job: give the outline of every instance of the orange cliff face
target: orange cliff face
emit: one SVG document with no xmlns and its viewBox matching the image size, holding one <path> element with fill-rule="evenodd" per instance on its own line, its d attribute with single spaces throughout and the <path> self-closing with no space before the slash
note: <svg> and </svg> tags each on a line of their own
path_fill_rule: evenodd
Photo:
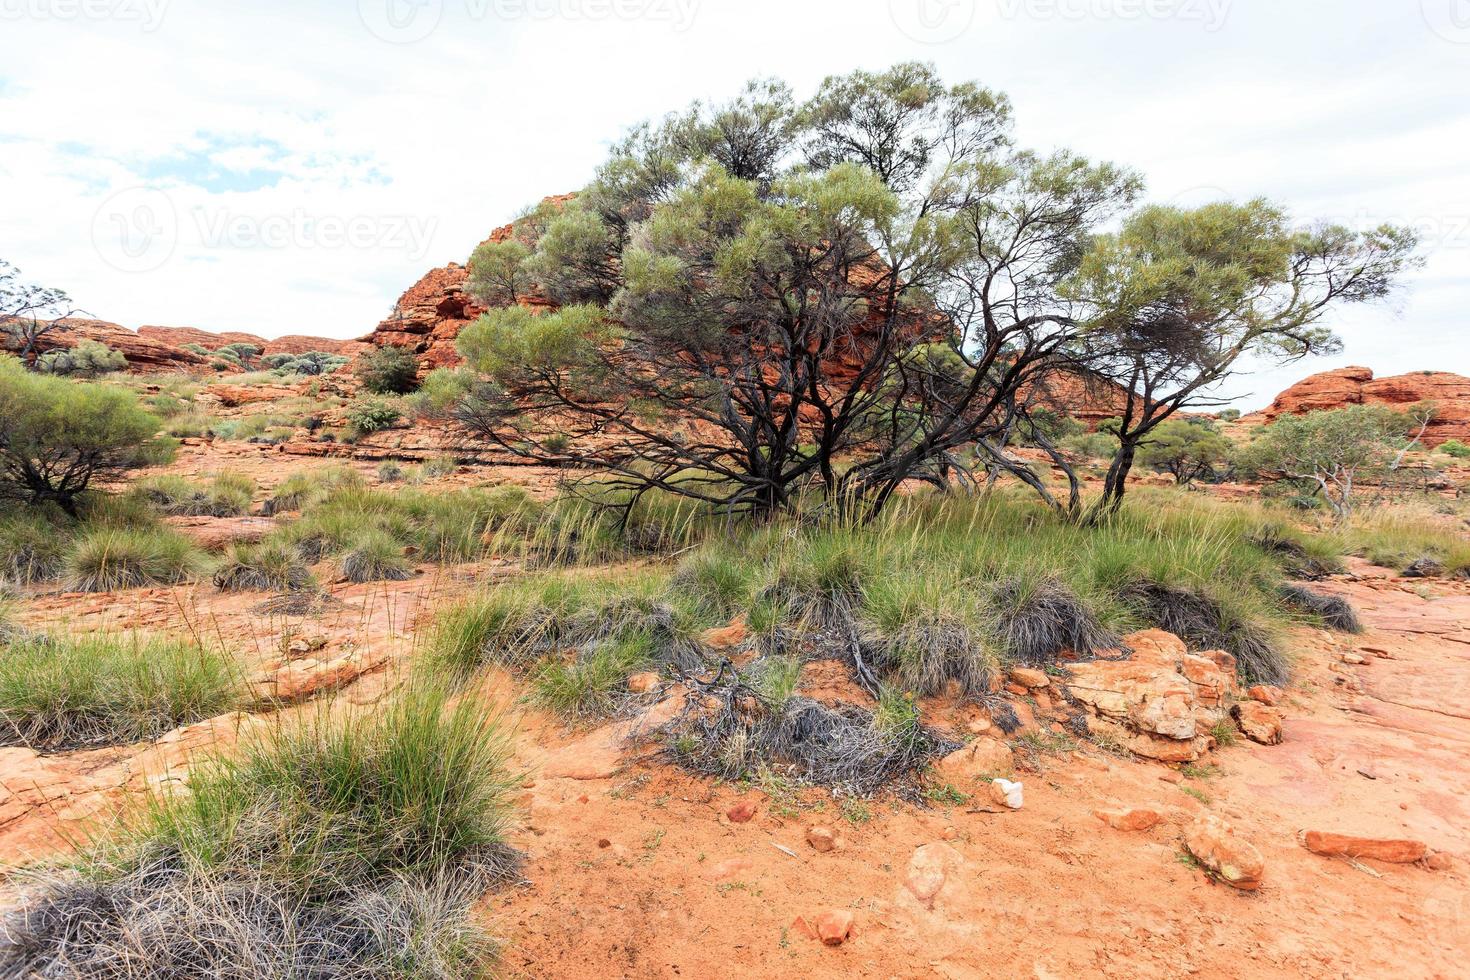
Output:
<svg viewBox="0 0 1470 980">
<path fill-rule="evenodd" d="M 1373 371 L 1365 367 L 1348 367 L 1313 375 L 1283 391 L 1270 406 L 1257 415 L 1267 423 L 1285 414 L 1301 414 L 1312 411 L 1337 409 L 1357 404 L 1382 405 L 1402 410 L 1420 402 L 1431 401 L 1437 405 L 1436 415 L 1425 431 L 1423 443 L 1430 448 L 1452 439 L 1470 443 L 1470 378 L 1448 372 L 1422 371 L 1375 379 Z"/>
</svg>

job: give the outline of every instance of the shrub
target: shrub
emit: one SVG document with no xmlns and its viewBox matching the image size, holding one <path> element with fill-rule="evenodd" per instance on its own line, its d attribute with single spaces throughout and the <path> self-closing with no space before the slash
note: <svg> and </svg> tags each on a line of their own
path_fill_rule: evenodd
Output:
<svg viewBox="0 0 1470 980">
<path fill-rule="evenodd" d="M 106 525 L 84 531 L 72 542 L 66 557 L 65 565 L 68 587 L 75 591 L 90 592 L 111 592 L 147 586 L 178 583 L 187 580 L 200 570 L 202 555 L 189 539 L 169 529 L 157 527 L 114 527 Z"/>
<path fill-rule="evenodd" d="M 861 647 L 875 669 L 900 688 L 924 695 L 939 694 L 950 680 L 956 682 L 963 693 L 973 695 L 985 692 L 998 664 L 998 657 L 988 648 L 973 600 L 951 594 L 923 577 L 898 574 L 881 577 L 863 589 Z"/>
<path fill-rule="evenodd" d="M 312 588 L 314 584 L 310 571 L 302 561 L 297 552 L 286 543 L 267 540 L 250 544 L 237 543 L 232 545 L 214 576 L 215 586 L 223 591 L 300 591 Z"/>
<path fill-rule="evenodd" d="M 349 359 L 345 356 L 317 351 L 312 351 L 297 355 L 282 353 L 268 355 L 264 361 L 278 376 L 316 376 L 330 373 L 348 363 Z"/>
<path fill-rule="evenodd" d="M 413 391 L 416 386 L 418 363 L 414 353 L 407 348 L 393 345 L 379 346 L 359 356 L 353 370 L 364 389 L 375 394 L 403 394 Z"/>
<path fill-rule="evenodd" d="M 1465 459 L 1470 458 L 1470 446 L 1459 440 L 1451 439 L 1443 443 L 1438 447 L 1438 451 L 1458 459 Z"/>
<path fill-rule="evenodd" d="M 1090 607 L 1065 585 L 1054 579 L 1028 580 L 1024 578 L 1013 578 L 998 584 L 991 592 L 990 603 L 997 634 L 1012 659 L 1029 665 L 1040 665 L 1053 662 L 1059 653 L 1069 650 L 1084 656 L 1119 646 L 1121 639 L 1102 625 Z"/>
<path fill-rule="evenodd" d="M 384 460 L 377 469 L 377 477 L 380 482 L 389 483 L 403 482 L 406 477 L 405 471 L 397 461 L 391 460 Z"/>
<path fill-rule="evenodd" d="M 231 659 L 222 652 L 178 640 L 99 637 L 75 639 L 26 640 L 12 645 L 0 659 L 0 743 L 50 750 L 82 744 L 123 744 L 157 737 L 174 728 L 219 714 L 235 706 L 240 696 L 239 676 Z"/>
<path fill-rule="evenodd" d="M 1212 477 L 1232 452 L 1232 444 L 1218 432 L 1209 420 L 1174 418 L 1161 423 L 1148 437 L 1138 450 L 1137 462 L 1157 471 L 1171 473 L 1179 485 L 1187 485 L 1198 479 Z"/>
<path fill-rule="evenodd" d="M 359 434 L 368 434 L 388 428 L 400 420 L 401 414 L 397 407 L 383 399 L 365 399 L 355 402 L 348 410 L 345 416 L 355 432 Z"/>
<path fill-rule="evenodd" d="M 57 578 L 63 570 L 65 554 L 65 531 L 42 513 L 20 512 L 0 521 L 0 578 L 23 585 Z"/>
<path fill-rule="evenodd" d="M 1354 608 L 1349 601 L 1339 596 L 1322 593 L 1300 585 L 1286 584 L 1279 589 L 1282 599 L 1287 605 L 1309 616 L 1328 628 L 1350 633 L 1363 633 L 1363 626 Z"/>
<path fill-rule="evenodd" d="M 269 516 L 288 511 L 301 510 L 310 502 L 321 499 L 341 488 L 359 488 L 365 485 L 363 478 L 356 470 L 346 466 L 334 466 L 321 469 L 301 471 L 292 474 L 276 486 L 262 506 L 262 514 Z"/>
<path fill-rule="evenodd" d="M 84 339 L 71 349 L 56 349 L 41 355 L 36 362 L 36 368 L 43 373 L 66 376 L 92 378 L 111 372 L 126 369 L 127 361 L 123 354 L 99 341 Z"/>
<path fill-rule="evenodd" d="M 208 487 L 201 486 L 181 477 L 173 476 L 156 477 L 139 484 L 135 492 L 166 516 L 207 516 L 222 517 L 239 516 L 249 512 L 255 488 L 255 481 L 242 474 L 225 473 L 216 476 Z"/>
<path fill-rule="evenodd" d="M 75 516 L 78 497 L 99 481 L 119 478 L 129 469 L 164 458 L 172 446 L 156 439 L 160 421 L 141 407 L 135 395 L 117 387 L 69 381 L 27 371 L 14 358 L 0 355 L 0 497 L 35 504 L 52 502 Z"/>
<path fill-rule="evenodd" d="M 469 910 L 486 887 L 510 880 L 520 859 L 504 842 L 520 777 L 506 771 L 511 749 L 494 716 L 474 698 L 452 703 L 436 692 L 414 689 L 381 711 L 356 713 L 334 723 L 324 715 L 300 728 L 279 727 L 247 744 L 239 756 L 194 769 L 189 792 L 156 797 L 112 838 L 95 840 L 80 862 L 35 886 L 5 923 L 10 942 L 0 950 L 0 972 L 6 975 L 169 976 L 217 975 L 257 980 L 279 977 L 443 978 L 485 975 L 494 946 L 472 921 Z"/>
<path fill-rule="evenodd" d="M 410 410 L 419 418 L 440 418 L 449 416 L 475 383 L 474 375 L 465 369 L 437 368 L 428 373 L 418 388 L 407 400 Z"/>
<path fill-rule="evenodd" d="M 379 530 L 368 530 L 356 535 L 341 561 L 343 575 L 351 582 L 358 583 L 377 581 L 401 581 L 414 577 L 413 568 L 405 558 L 402 547 L 391 535 Z"/>
</svg>

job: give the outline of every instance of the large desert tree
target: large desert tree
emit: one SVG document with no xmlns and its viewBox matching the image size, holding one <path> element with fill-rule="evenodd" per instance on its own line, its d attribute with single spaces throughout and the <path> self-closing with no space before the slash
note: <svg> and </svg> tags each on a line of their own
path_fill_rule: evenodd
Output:
<svg viewBox="0 0 1470 980">
<path fill-rule="evenodd" d="M 0 331 L 12 338 L 6 346 L 16 351 L 23 363 L 34 369 L 40 352 L 39 345 L 44 336 L 56 328 L 58 322 L 79 313 L 65 291 L 25 281 L 20 270 L 4 260 L 0 260 Z"/>
<path fill-rule="evenodd" d="M 562 307 L 539 317 L 515 306 L 494 310 L 461 334 L 460 350 L 485 379 L 460 416 L 474 431 L 514 452 L 543 461 L 588 467 L 635 493 L 654 488 L 756 514 L 786 507 L 807 490 L 872 515 L 909 479 L 947 483 L 972 445 L 1002 431 L 1013 395 L 1076 336 L 1076 302 L 1060 293 L 1100 222 L 1131 201 L 1138 181 L 1125 171 L 1062 154 L 1042 157 L 1010 147 L 1007 100 L 975 85 L 945 86 L 926 65 L 828 79 L 809 102 L 798 106 L 780 83 L 758 81 L 727 106 L 702 106 L 632 133 L 577 199 L 527 215 L 515 237 L 536 243 L 524 266 L 539 294 Z M 507 299 L 520 270 L 499 268 L 485 297 Z"/>
<path fill-rule="evenodd" d="M 1151 205 L 1130 216 L 1120 231 L 1096 239 L 1070 287 L 1073 296 L 1094 308 L 1078 352 L 1089 368 L 1115 380 L 1127 395 L 1117 431 L 1120 446 L 1107 472 L 1103 492 L 1088 513 L 1095 520 L 1116 510 L 1124 499 L 1126 481 L 1139 449 L 1160 426 L 1182 409 L 1214 407 L 1220 403 L 1211 392 L 1251 357 L 1286 363 L 1339 350 L 1342 344 L 1324 320 L 1337 307 L 1385 299 L 1414 262 L 1415 235 L 1407 229 L 1385 226 L 1359 233 L 1340 226 L 1294 226 L 1282 210 L 1261 199 L 1243 203 L 1216 203 L 1193 209 Z"/>
</svg>

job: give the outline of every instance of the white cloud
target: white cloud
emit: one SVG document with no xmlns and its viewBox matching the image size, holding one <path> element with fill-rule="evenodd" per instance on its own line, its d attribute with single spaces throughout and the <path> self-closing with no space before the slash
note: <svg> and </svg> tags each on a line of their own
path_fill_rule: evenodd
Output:
<svg viewBox="0 0 1470 980">
<path fill-rule="evenodd" d="M 1311 369 L 1359 362 L 1386 373 L 1430 367 L 1470 373 L 1463 310 L 1470 306 L 1470 186 L 1464 161 L 1470 148 L 1470 37 L 1438 8 L 1456 0 L 970 0 L 368 0 L 315 4 L 282 0 L 0 0 L 0 224 L 4 256 L 38 280 L 65 288 L 93 314 L 127 324 L 166 323 L 260 332 L 360 336 L 427 267 L 463 258 L 487 232 L 539 197 L 580 186 L 624 126 L 698 98 L 728 94 L 750 75 L 778 74 L 805 92 L 827 74 L 914 58 L 934 60 L 949 79 L 974 78 L 1013 95 L 1022 142 L 1120 160 L 1146 173 L 1155 200 L 1270 195 L 1304 217 L 1409 221 L 1425 231 L 1428 263 L 1394 310 L 1351 310 L 1336 321 L 1348 343 L 1344 358 L 1252 376 L 1231 389 L 1252 407 Z M 118 247 L 161 222 L 173 237 L 132 257 Z M 166 201 L 124 193 L 151 185 Z"/>
</svg>

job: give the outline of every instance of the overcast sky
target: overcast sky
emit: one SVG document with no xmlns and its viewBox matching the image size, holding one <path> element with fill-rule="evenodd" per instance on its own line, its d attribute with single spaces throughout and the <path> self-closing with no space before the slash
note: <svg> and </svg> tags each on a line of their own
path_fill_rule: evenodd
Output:
<svg viewBox="0 0 1470 980">
<path fill-rule="evenodd" d="M 1267 195 L 1304 219 L 1327 217 L 1362 227 L 1395 220 L 1421 228 L 1427 264 L 1392 306 L 1348 311 L 1332 320 L 1347 342 L 1344 356 L 1240 378 L 1229 393 L 1249 409 L 1311 371 L 1362 363 L 1385 375 L 1419 368 L 1470 372 L 1470 0 L 251 0 L 0 0 L 0 254 L 36 281 L 65 289 L 92 315 L 117 322 L 349 337 L 365 334 L 427 268 L 464 259 L 487 232 L 542 196 L 580 187 L 625 126 L 700 98 L 730 96 L 749 76 L 780 75 L 806 96 L 825 75 L 913 59 L 933 60 L 948 81 L 973 79 L 1011 94 L 1020 143 L 1044 150 L 1063 146 L 1140 169 L 1152 200 L 1186 203 Z"/>
</svg>

